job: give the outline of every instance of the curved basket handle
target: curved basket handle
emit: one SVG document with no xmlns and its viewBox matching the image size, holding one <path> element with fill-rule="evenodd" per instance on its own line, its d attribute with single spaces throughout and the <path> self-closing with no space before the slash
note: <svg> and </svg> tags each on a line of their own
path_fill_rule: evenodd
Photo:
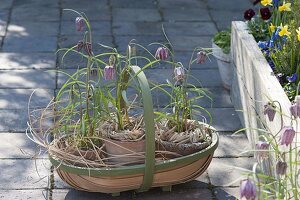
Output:
<svg viewBox="0 0 300 200">
<path fill-rule="evenodd" d="M 139 84 L 142 94 L 143 108 L 144 122 L 145 124 L 146 142 L 145 167 L 143 182 L 138 192 L 147 191 L 152 185 L 155 168 L 155 128 L 154 117 L 153 104 L 151 92 L 147 79 L 144 73 L 139 66 L 130 66 L 130 67 L 135 74 Z"/>
</svg>

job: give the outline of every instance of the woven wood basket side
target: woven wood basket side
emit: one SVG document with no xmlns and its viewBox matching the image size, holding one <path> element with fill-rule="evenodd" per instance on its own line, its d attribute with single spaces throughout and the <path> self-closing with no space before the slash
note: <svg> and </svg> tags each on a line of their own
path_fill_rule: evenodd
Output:
<svg viewBox="0 0 300 200">
<path fill-rule="evenodd" d="M 61 178 L 63 180 L 71 186 L 79 190 L 91 192 L 114 193 L 130 190 L 139 189 L 142 183 L 144 174 L 139 174 L 123 176 L 115 177 L 96 177 L 81 175 L 70 173 L 57 169 L 57 173 Z M 212 159 L 213 155 L 212 154 L 188 165 L 182 166 L 175 166 L 166 170 L 155 172 L 152 187 L 158 187 L 172 185 L 187 182 L 193 180 L 205 172 L 210 163 Z"/>
</svg>

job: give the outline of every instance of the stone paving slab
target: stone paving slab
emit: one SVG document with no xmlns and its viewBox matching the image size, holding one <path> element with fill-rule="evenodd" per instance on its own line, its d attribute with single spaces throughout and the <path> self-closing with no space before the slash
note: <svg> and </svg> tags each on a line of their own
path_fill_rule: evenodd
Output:
<svg viewBox="0 0 300 200">
<path fill-rule="evenodd" d="M 221 86 L 221 82 L 219 73 L 217 69 L 204 69 L 202 70 L 194 70 L 192 71 L 194 78 L 195 76 L 198 80 L 198 81 L 194 79 L 189 79 L 189 83 L 196 85 L 194 86 L 209 87 L 217 87 Z M 153 82 L 154 84 L 167 82 L 166 81 L 167 79 L 172 80 L 173 80 L 173 70 L 171 69 L 149 69 L 144 71 L 148 81 Z M 66 81 L 67 77 L 67 76 L 59 72 L 58 77 L 58 83 L 57 88 L 61 88 L 62 84 Z M 73 74 L 77 71 L 74 69 L 65 69 L 67 70 L 62 70 L 69 74 Z M 212 77 L 209 80 L 205 79 L 206 76 Z M 0 82 L 0 87 L 1 85 L 1 80 Z"/>
<path fill-rule="evenodd" d="M 229 186 L 233 187 L 235 186 L 239 186 L 240 182 L 240 180 L 244 178 L 245 171 L 236 168 L 236 167 L 248 170 L 252 170 L 252 164 L 254 163 L 254 159 L 248 158 L 214 158 L 211 163 L 208 169 L 208 173 L 210 180 L 211 184 L 214 186 Z"/>
<path fill-rule="evenodd" d="M 42 35 L 38 36 L 34 36 L 30 35 L 30 36 L 17 37 L 11 36 L 6 37 L 3 45 L 2 50 L 5 52 L 53 52 L 53 54 L 56 50 L 57 44 L 56 46 L 57 38 L 58 37 L 50 36 L 44 36 Z"/>
<path fill-rule="evenodd" d="M 123 8 L 113 8 L 112 13 L 114 22 L 115 21 L 136 21 L 151 22 L 160 21 L 161 19 L 160 15 L 157 9 L 149 9 L 151 8 L 141 9 Z"/>
<path fill-rule="evenodd" d="M 108 21 L 91 21 L 92 30 L 92 34 L 95 35 L 111 35 L 111 23 Z M 84 32 L 80 32 L 76 31 L 74 21 L 62 21 L 61 24 L 61 31 L 60 33 L 61 35 L 65 35 L 67 37 L 70 35 L 78 35 L 83 36 L 84 34 Z"/>
<path fill-rule="evenodd" d="M 168 8 L 162 10 L 165 22 L 166 21 L 193 21 L 191 22 L 200 21 L 210 21 L 211 19 L 209 15 L 209 13 L 207 9 L 201 9 L 187 8 L 189 9 L 181 8 Z"/>
<path fill-rule="evenodd" d="M 34 36 L 56 36 L 58 35 L 59 27 L 59 23 L 57 22 L 46 22 L 48 23 L 40 22 L 29 22 L 20 21 L 13 23 L 9 24 L 7 34 L 8 37 L 15 37 Z"/>
<path fill-rule="evenodd" d="M 13 4 L 13 0 L 2 0 L 0 5 L 0 9 L 7 9 L 11 8 L 12 4 Z"/>
<path fill-rule="evenodd" d="M 238 15 L 234 12 L 226 10 L 211 10 L 210 12 L 213 20 L 215 21 L 219 29 L 231 28 L 230 27 L 231 25 L 231 21 L 235 21 L 244 20 L 243 18 L 244 12 L 240 12 L 240 14 Z"/>
<path fill-rule="evenodd" d="M 0 132 L 11 132 L 18 133 L 22 132 L 24 133 L 27 127 L 27 122 L 29 121 L 28 110 L 22 109 L 1 109 L 0 112 L 0 118 L 1 122 L 0 127 Z M 30 110 L 31 120 L 33 124 L 33 128 L 36 128 L 40 126 L 40 122 L 35 119 L 40 116 L 41 116 L 42 112 L 44 113 L 48 111 L 34 109 Z M 44 129 L 45 130 L 46 130 L 52 125 L 53 119 L 48 114 L 48 117 L 44 119 L 42 125 Z"/>
<path fill-rule="evenodd" d="M 174 47 L 175 52 L 178 51 L 192 51 L 196 48 L 210 48 L 211 46 L 211 36 L 203 36 L 199 37 L 193 36 L 170 36 L 169 38 Z"/>
<path fill-rule="evenodd" d="M 73 5 L 62 7 L 65 9 L 75 9 L 79 12 L 81 13 L 85 13 L 90 21 L 96 20 L 97 21 L 106 21 L 111 20 L 111 13 L 109 7 L 105 6 L 103 6 L 99 7 L 100 4 L 95 5 L 95 3 L 90 5 L 88 4 L 90 8 L 88 8 L 80 3 L 78 3 L 77 7 L 75 2 L 71 4 Z M 62 14 L 62 16 L 61 20 L 64 21 L 70 21 L 74 22 L 75 19 L 78 15 L 75 13 L 70 11 L 64 10 Z"/>
<path fill-rule="evenodd" d="M 0 133 L 1 138 L 0 153 L 0 166 L 1 164 L 1 159 L 20 159 L 31 158 L 34 156 L 46 158 L 49 156 L 43 152 L 46 150 L 42 150 L 41 154 L 40 152 L 39 154 L 40 147 L 39 147 L 33 142 L 29 139 L 27 137 L 25 133 Z"/>
<path fill-rule="evenodd" d="M 29 190 L 0 190 L 0 199 L 7 200 L 13 200 L 11 199 L 20 200 L 26 200 L 30 199 L 37 200 L 44 200 L 48 199 L 47 196 L 48 191 L 45 189 L 31 189 Z"/>
<path fill-rule="evenodd" d="M 220 87 L 216 87 L 212 88 L 203 88 L 207 95 L 193 102 L 195 104 L 201 106 L 205 108 L 212 108 L 210 107 L 217 108 L 232 108 L 233 105 L 232 105 L 230 97 L 229 92 Z M 152 95 L 153 101 L 155 106 L 165 107 L 166 106 L 170 103 L 170 100 L 169 96 L 161 92 L 159 89 L 154 89 L 156 90 L 152 90 Z M 136 91 L 130 91 L 130 89 L 128 89 L 128 96 L 132 96 L 130 95 L 136 93 Z M 195 93 L 190 93 L 189 96 L 191 98 L 197 96 L 195 95 L 199 96 Z M 167 91 L 171 93 L 171 90 L 168 88 L 163 88 Z"/>
<path fill-rule="evenodd" d="M 44 189 L 48 188 L 48 179 L 50 166 L 50 162 L 46 158 L 45 160 L 41 159 L 34 160 L 24 159 L 5 159 L 0 162 L 1 173 L 0 180 L 0 189 L 4 190 L 15 189 Z"/>
<path fill-rule="evenodd" d="M 122 36 L 116 35 L 115 38 L 115 42 L 119 51 L 119 52 L 123 53 L 125 52 L 130 41 L 134 40 L 134 44 L 135 43 L 142 45 L 148 49 L 152 54 L 156 54 L 155 53 L 158 47 L 158 45 L 153 45 L 149 46 L 149 44 L 154 43 L 166 43 L 166 42 L 165 38 L 161 35 L 155 35 L 157 36 L 151 35 L 150 35 L 146 37 L 140 35 L 132 36 Z M 142 49 L 137 47 L 137 51 L 139 51 Z"/>
<path fill-rule="evenodd" d="M 30 108 L 41 108 L 46 107 L 54 95 L 54 90 L 38 89 L 39 90 L 27 89 L 0 89 L 0 97 L 1 95 L 0 104 L 0 109 L 22 109 L 26 110 L 28 106 L 30 96 L 31 96 L 32 93 L 32 97 L 30 103 Z"/>
<path fill-rule="evenodd" d="M 62 0 L 62 8 L 67 9 L 75 9 L 79 11 L 81 10 L 79 9 L 87 9 L 89 10 L 94 8 L 95 9 L 100 9 L 104 7 L 107 7 L 108 3 L 108 0 L 85 0 L 83 4 L 82 0 Z"/>
<path fill-rule="evenodd" d="M 237 14 L 238 16 L 239 12 L 242 16 L 243 14 L 244 13 L 240 11 L 242 11 L 253 7 L 251 0 L 243 0 L 245 1 L 237 0 L 224 1 L 216 0 L 207 0 L 208 7 L 211 9 L 216 10 L 224 10 L 225 7 L 227 11 L 232 11 L 230 12 Z M 237 12 L 232 12 L 235 11 Z"/>
<path fill-rule="evenodd" d="M 27 69 L 25 70 L 1 70 L 0 73 L 0 89 L 15 88 L 21 89 L 24 88 L 34 88 L 32 89 L 41 88 L 47 88 L 54 89 L 56 85 L 55 84 L 55 79 L 56 73 L 54 72 L 47 71 L 43 70 Z"/>
<path fill-rule="evenodd" d="M 111 6 L 115 8 L 139 8 L 137 9 L 144 8 L 156 8 L 157 6 L 157 1 L 155 0 L 142 1 L 130 0 L 121 0 L 123 1 L 117 0 L 111 0 L 110 3 Z"/>
<path fill-rule="evenodd" d="M 240 198 L 239 189 L 239 187 L 216 187 L 218 188 L 214 188 L 213 191 L 214 195 L 216 196 L 216 200 L 236 200 Z"/>
<path fill-rule="evenodd" d="M 113 46 L 113 40 L 112 36 L 94 35 L 93 36 L 93 52 L 96 53 L 103 51 L 103 48 L 100 47 L 99 43 L 109 46 Z M 78 41 L 82 40 L 83 39 L 83 35 L 75 35 L 71 36 L 61 35 L 58 42 L 59 48 L 69 48 L 74 46 L 77 45 Z"/>
<path fill-rule="evenodd" d="M 0 9 L 0 36 L 5 36 L 6 32 L 7 22 L 8 18 L 9 10 L 4 9 Z"/>
<path fill-rule="evenodd" d="M 55 69 L 56 63 L 56 57 L 54 53 L 18 53 L 10 52 L 12 53 L 1 52 L 0 55 L 0 69 L 12 70 L 15 69 Z"/>
<path fill-rule="evenodd" d="M 76 69 L 86 67 L 86 59 L 83 59 L 82 56 L 74 52 L 69 52 L 67 56 L 65 56 L 63 61 L 63 63 L 61 59 L 64 53 L 60 51 L 57 55 L 58 59 L 58 67 L 62 69 L 67 68 L 72 68 Z M 188 68 L 191 57 L 193 52 L 181 51 L 176 51 L 175 54 L 175 62 L 180 62 L 182 63 L 184 67 Z M 195 61 L 191 66 L 192 69 L 200 69 L 198 70 L 207 69 L 217 69 L 217 64 L 216 59 L 212 56 L 210 56 L 204 64 L 197 64 Z M 151 67 L 149 68 L 156 69 L 174 69 L 174 67 L 175 66 L 161 62 L 155 64 Z M 146 64 L 150 62 L 143 60 L 145 59 L 141 59 L 137 61 L 137 64 L 134 60 L 132 63 L 141 67 L 146 65 Z M 138 55 L 148 57 L 152 57 L 147 53 L 139 52 Z M 108 56 L 102 56 L 101 58 L 104 62 L 108 62 Z M 158 46 L 156 45 L 152 47 L 151 48 L 152 52 L 150 53 L 154 54 L 155 50 Z M 123 46 L 118 49 L 124 51 L 125 47 Z M 196 54 L 194 54 L 193 59 L 196 59 Z M 125 45 L 125 41 L 124 44 L 122 44 Z M 131 37 L 134 38 L 136 37 Z"/>
<path fill-rule="evenodd" d="M 219 132 L 219 145 L 216 151 L 215 152 L 214 157 L 248 157 L 253 156 L 253 153 L 251 152 L 244 153 L 244 152 L 252 150 L 245 134 L 245 133 L 236 134 L 223 132 Z"/>
<path fill-rule="evenodd" d="M 59 21 L 59 9 L 57 8 L 43 7 L 39 7 L 39 9 L 36 9 L 36 7 L 15 7 L 17 8 L 13 8 L 11 16 L 11 23 L 13 23 L 17 21 L 48 21 Z"/>
<path fill-rule="evenodd" d="M 127 192 L 121 193 L 121 197 L 112 197 L 110 194 L 92 193 L 82 192 L 74 190 L 59 190 L 57 189 L 53 191 L 53 199 L 57 200 L 61 200 L 65 199 L 66 200 L 70 200 L 75 198 L 79 200 L 97 200 L 95 199 L 111 200 L 118 199 L 116 200 L 130 199 L 145 200 L 149 200 L 160 199 L 170 200 L 183 199 L 187 200 L 202 199 L 208 200 L 212 199 L 212 194 L 211 190 L 203 188 L 200 188 L 196 189 L 187 189 L 175 190 L 171 192 L 163 192 L 159 189 L 153 189 L 147 192 L 139 193 L 134 194 L 133 192 Z"/>
<path fill-rule="evenodd" d="M 166 31 L 167 35 L 188 36 L 212 36 L 217 30 L 215 26 L 212 22 L 171 22 L 167 23 L 164 23 L 165 33 Z"/>
<path fill-rule="evenodd" d="M 162 35 L 163 33 L 162 28 L 162 24 L 164 27 L 164 29 L 167 35 L 179 35 L 194 36 L 213 35 L 217 30 L 214 24 L 210 22 L 168 22 L 164 23 L 156 22 L 115 22 L 113 25 L 113 31 L 115 35 L 144 35 L 142 36 L 149 35 Z"/>
<path fill-rule="evenodd" d="M 232 131 L 236 131 L 242 128 L 239 118 L 234 108 L 207 108 L 208 112 L 210 112 L 211 115 L 213 120 L 212 125 L 215 128 L 219 131 L 226 131 L 224 132 Z M 209 118 L 205 112 L 203 112 L 203 114 L 208 120 Z"/>
<path fill-rule="evenodd" d="M 4 109 L 6 110 L 0 110 L 0 122 L 1 120 L 0 128 L 0 132 L 24 132 L 27 127 L 26 121 L 27 123 L 28 119 L 28 115 L 27 110 L 13 109 L 8 109 L 10 110 Z"/>
<path fill-rule="evenodd" d="M 13 3 L 14 8 L 20 7 L 24 8 L 29 7 L 38 7 L 55 8 L 59 8 L 59 4 L 60 0 L 43 1 L 37 0 L 14 0 L 14 5 Z"/>
<path fill-rule="evenodd" d="M 150 35 L 162 35 L 162 23 L 160 22 L 143 22 L 139 21 L 133 22 L 126 22 L 114 21 L 113 24 L 113 31 L 114 35 L 134 36 L 139 35 L 143 35 L 143 37 Z"/>
<path fill-rule="evenodd" d="M 159 0 L 159 7 L 164 8 L 177 8 L 181 9 L 198 8 L 204 9 L 206 8 L 206 4 L 202 1 L 194 0 L 185 1 L 179 0 Z"/>
<path fill-rule="evenodd" d="M 182 51 L 176 51 L 175 54 L 175 59 L 180 62 L 186 67 L 189 65 L 192 54 L 194 59 L 196 59 L 196 54 L 197 52 L 194 53 L 194 56 L 193 53 L 194 52 Z M 213 69 L 218 68 L 217 60 L 216 60 L 214 56 L 210 55 L 209 55 L 205 63 L 201 64 L 197 64 L 195 61 L 194 64 L 190 67 L 193 69 Z M 210 48 L 210 46 L 206 46 L 206 48 Z"/>
</svg>

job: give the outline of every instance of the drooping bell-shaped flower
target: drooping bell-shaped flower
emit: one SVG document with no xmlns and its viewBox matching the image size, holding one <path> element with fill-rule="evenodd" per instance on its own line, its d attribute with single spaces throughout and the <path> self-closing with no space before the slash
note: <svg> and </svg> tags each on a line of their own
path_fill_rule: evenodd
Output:
<svg viewBox="0 0 300 200">
<path fill-rule="evenodd" d="M 109 65 L 104 68 L 103 76 L 104 74 L 104 79 L 107 80 L 113 80 L 115 76 L 115 70 L 114 66 L 111 66 Z"/>
<path fill-rule="evenodd" d="M 255 11 L 253 9 L 249 9 L 245 11 L 244 14 L 244 19 L 250 21 L 255 15 Z"/>
<path fill-rule="evenodd" d="M 156 59 L 165 60 L 168 58 L 168 49 L 164 47 L 159 47 L 156 52 L 155 55 L 155 57 Z"/>
<path fill-rule="evenodd" d="M 269 145 L 270 147 L 269 143 L 262 141 L 258 141 L 257 145 L 256 143 L 257 154 L 259 158 L 263 159 L 268 158 L 268 155 Z"/>
<path fill-rule="evenodd" d="M 201 64 L 205 63 L 207 56 L 206 52 L 202 51 L 201 51 L 197 53 L 197 64 Z"/>
<path fill-rule="evenodd" d="M 276 174 L 279 175 L 285 175 L 287 170 L 287 163 L 283 161 L 278 161 L 276 165 Z"/>
<path fill-rule="evenodd" d="M 255 200 L 256 196 L 256 187 L 254 183 L 248 178 L 249 179 L 242 180 L 240 184 L 240 195 L 241 199 L 246 198 L 248 200 Z"/>
<path fill-rule="evenodd" d="M 85 21 L 83 17 L 76 17 L 75 22 L 76 30 L 79 31 L 83 31 L 85 25 Z"/>
<path fill-rule="evenodd" d="M 276 108 L 274 104 L 269 103 L 265 105 L 264 106 L 264 115 L 267 115 L 269 120 L 269 121 L 273 121 L 275 116 L 276 110 L 275 110 Z"/>
<path fill-rule="evenodd" d="M 293 141 L 295 135 L 295 131 L 293 127 L 291 126 L 285 126 L 280 130 L 279 135 L 280 133 L 280 144 L 282 145 L 286 145 L 286 146 L 290 145 Z"/>
<path fill-rule="evenodd" d="M 299 117 L 300 117 L 300 97 L 299 95 L 295 97 L 295 101 L 293 103 L 290 108 L 291 115 L 296 118 Z"/>
<path fill-rule="evenodd" d="M 184 69 L 181 65 L 180 67 L 176 67 L 174 70 L 174 77 L 176 81 L 180 81 L 184 80 L 185 74 Z"/>
</svg>

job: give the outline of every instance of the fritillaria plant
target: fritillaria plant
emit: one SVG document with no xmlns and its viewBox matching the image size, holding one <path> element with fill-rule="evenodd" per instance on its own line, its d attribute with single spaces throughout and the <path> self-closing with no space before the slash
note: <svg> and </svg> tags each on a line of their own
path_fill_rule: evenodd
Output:
<svg viewBox="0 0 300 200">
<path fill-rule="evenodd" d="M 251 184 L 242 181 L 240 188 L 241 188 L 241 197 L 245 197 L 247 199 L 258 197 L 258 199 L 299 199 L 300 183 L 300 178 L 299 174 L 300 170 L 299 159 L 299 145 L 297 142 L 297 132 L 293 127 L 297 125 L 299 102 L 299 96 L 296 96 L 295 101 L 290 108 L 290 124 L 286 125 L 284 123 L 282 109 L 279 102 L 275 101 L 269 102 L 264 106 L 264 113 L 269 121 L 272 123 L 276 114 L 281 118 L 281 129 L 273 135 L 270 130 L 258 130 L 261 132 L 260 139 L 257 143 L 255 152 L 256 152 L 258 162 L 254 164 L 253 176 L 256 181 L 258 187 L 246 186 Z M 250 192 L 256 188 L 256 195 L 252 192 Z M 276 106 L 277 103 L 280 106 Z"/>
</svg>

